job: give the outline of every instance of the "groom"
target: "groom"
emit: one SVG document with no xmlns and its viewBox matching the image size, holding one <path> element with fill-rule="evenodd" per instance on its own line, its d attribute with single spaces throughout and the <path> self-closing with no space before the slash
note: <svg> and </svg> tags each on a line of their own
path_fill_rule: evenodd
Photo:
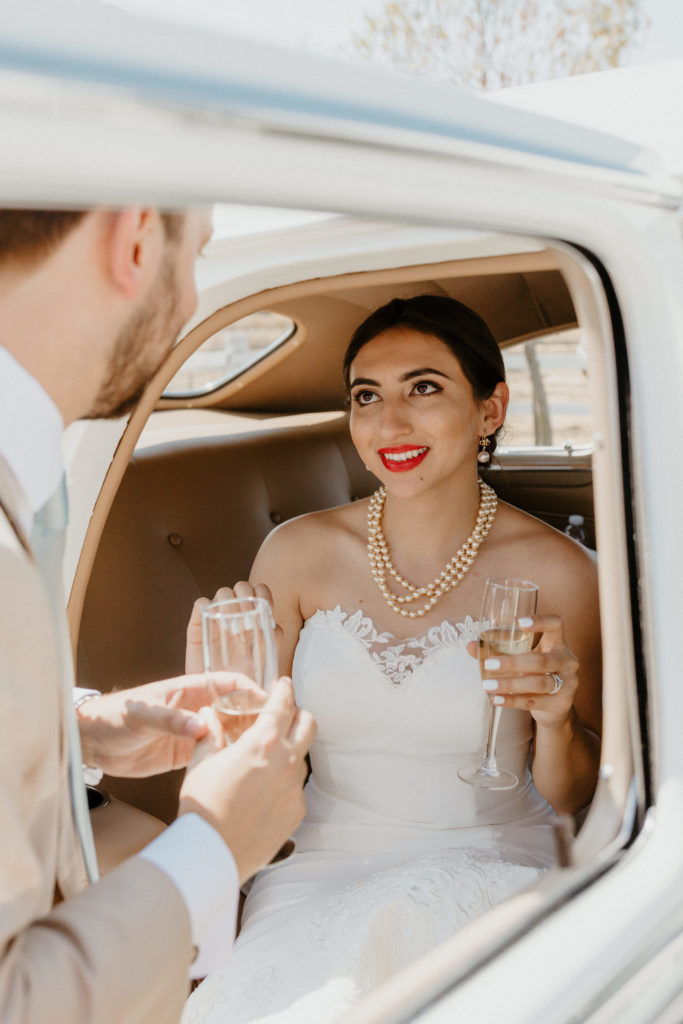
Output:
<svg viewBox="0 0 683 1024">
<path fill-rule="evenodd" d="M 206 210 L 164 215 L 154 208 L 136 207 L 116 212 L 0 211 L 0 768 L 0 1019 L 5 1024 L 56 1021 L 87 1024 L 178 1021 L 191 976 L 200 977 L 225 963 L 233 935 L 239 885 L 271 858 L 303 816 L 304 759 L 315 732 L 312 718 L 295 707 L 290 681 L 281 679 L 258 722 L 227 749 L 204 706 L 210 703 L 203 676 L 185 676 L 87 700 L 77 710 L 82 759 L 74 719 L 64 611 L 49 600 L 55 588 L 32 541 L 62 482 L 61 429 L 78 418 L 119 416 L 131 407 L 196 306 L 193 262 L 212 232 Z M 86 885 L 86 867 L 92 844 L 86 813 L 78 839 L 74 819 L 82 794 L 77 784 L 69 796 L 68 750 L 72 760 L 121 776 L 148 775 L 187 765 L 177 820 L 144 850 L 101 880 Z"/>
</svg>

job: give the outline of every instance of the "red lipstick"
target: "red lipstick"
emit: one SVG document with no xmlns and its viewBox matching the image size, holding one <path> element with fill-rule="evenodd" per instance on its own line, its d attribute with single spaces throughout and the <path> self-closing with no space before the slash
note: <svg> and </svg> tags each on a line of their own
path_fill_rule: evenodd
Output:
<svg viewBox="0 0 683 1024">
<path fill-rule="evenodd" d="M 385 468 L 393 472 L 406 472 L 415 468 L 422 462 L 430 450 L 427 446 L 413 445 L 388 446 L 377 451 Z"/>
</svg>

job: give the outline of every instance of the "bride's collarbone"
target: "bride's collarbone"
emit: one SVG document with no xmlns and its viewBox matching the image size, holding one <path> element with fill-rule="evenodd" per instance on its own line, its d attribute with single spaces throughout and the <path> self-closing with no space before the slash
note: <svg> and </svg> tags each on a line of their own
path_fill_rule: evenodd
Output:
<svg viewBox="0 0 683 1024">
<path fill-rule="evenodd" d="M 306 560 L 298 563 L 299 605 L 306 620 L 319 611 L 331 611 L 338 607 L 349 616 L 359 611 L 371 621 L 378 632 L 388 632 L 399 640 L 422 636 L 431 628 L 446 622 L 464 622 L 469 618 L 477 620 L 485 579 L 491 575 L 503 575 L 481 551 L 463 579 L 451 590 L 440 596 L 435 605 L 422 616 L 416 611 L 423 608 L 428 598 L 424 597 L 403 605 L 408 614 L 403 615 L 391 608 L 382 595 L 370 569 L 366 537 L 361 538 L 350 531 L 326 531 L 327 543 L 308 550 Z M 444 566 L 440 564 L 431 576 L 418 558 L 412 579 L 407 567 L 398 565 L 412 584 L 418 586 L 429 584 Z M 391 591 L 398 596 L 408 592 L 388 574 L 387 581 Z"/>
</svg>

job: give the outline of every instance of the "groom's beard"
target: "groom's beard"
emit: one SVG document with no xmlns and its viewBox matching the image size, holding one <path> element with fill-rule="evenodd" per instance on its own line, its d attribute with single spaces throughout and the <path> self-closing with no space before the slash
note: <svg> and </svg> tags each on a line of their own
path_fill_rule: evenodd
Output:
<svg viewBox="0 0 683 1024">
<path fill-rule="evenodd" d="M 135 407 L 150 379 L 163 363 L 174 344 L 183 323 L 179 308 L 179 289 L 176 277 L 176 270 L 172 247 L 164 257 L 156 282 L 152 287 L 146 305 L 134 314 L 121 332 L 114 348 L 105 381 L 85 419 L 104 418 L 117 418 L 125 415 Z"/>
</svg>

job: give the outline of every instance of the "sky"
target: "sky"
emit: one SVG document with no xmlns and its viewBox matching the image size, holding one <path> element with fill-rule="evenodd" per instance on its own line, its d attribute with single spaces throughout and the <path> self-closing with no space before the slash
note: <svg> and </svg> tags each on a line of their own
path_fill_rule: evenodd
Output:
<svg viewBox="0 0 683 1024">
<path fill-rule="evenodd" d="M 114 6 L 152 17 L 190 24 L 287 46 L 299 46 L 340 57 L 345 49 L 350 51 L 353 32 L 361 32 L 366 14 L 379 13 L 386 0 L 102 0 Z M 642 7 L 650 23 L 637 48 L 633 49 L 624 63 L 635 64 L 679 58 L 683 60 L 683 0 L 644 0 Z M 216 208 L 214 216 L 217 237 L 246 233 L 318 219 L 319 215 L 298 211 L 264 209 L 231 206 Z"/>
<path fill-rule="evenodd" d="M 332 53 L 349 45 L 352 34 L 362 28 L 364 15 L 378 12 L 383 6 L 383 0 L 112 0 L 115 6 L 162 18 L 195 24 L 285 45 L 305 45 Z M 683 0 L 644 0 L 643 8 L 650 22 L 641 44 L 630 56 L 629 63 L 634 63 L 683 57 Z"/>
<path fill-rule="evenodd" d="M 645 0 L 644 9 L 650 20 L 650 26 L 643 45 L 637 55 L 638 62 L 677 58 L 683 58 L 683 0 Z"/>
</svg>

